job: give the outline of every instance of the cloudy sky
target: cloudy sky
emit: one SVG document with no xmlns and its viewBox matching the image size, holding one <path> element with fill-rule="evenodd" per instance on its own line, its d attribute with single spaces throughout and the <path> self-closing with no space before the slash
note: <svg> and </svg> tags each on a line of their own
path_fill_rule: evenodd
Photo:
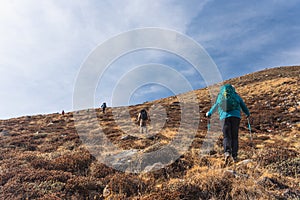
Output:
<svg viewBox="0 0 300 200">
<path fill-rule="evenodd" d="M 0 119 L 29 115 L 58 112 L 62 110 L 69 111 L 73 110 L 73 96 L 74 88 L 82 67 L 93 52 L 108 40 L 130 30 L 153 27 L 175 31 L 192 39 L 201 45 L 214 62 L 224 80 L 267 68 L 300 64 L 300 0 L 285 1 L 281 0 L 251 1 L 227 0 L 191 0 L 187 1 L 173 0 L 158 0 L 154 1 L 146 0 L 47 0 L 43 1 L 35 0 L 0 0 L 0 88 L 1 99 L 0 110 Z M 166 66 L 175 70 L 189 81 L 192 89 L 206 87 L 205 82 L 189 62 L 175 54 L 156 49 L 147 49 L 128 53 L 117 58 L 108 67 L 97 84 L 94 94 L 94 107 L 98 107 L 101 102 L 106 101 L 110 107 L 122 97 L 121 93 L 113 93 L 114 89 L 136 80 L 125 76 L 134 72 L 134 76 L 146 77 L 150 84 L 135 86 L 134 90 L 122 102 L 133 104 L 168 96 L 177 92 L 171 86 L 180 87 L 175 77 L 168 77 L 164 74 L 157 73 L 149 74 L 136 69 L 140 67 Z M 171 80 L 169 84 L 157 82 L 159 75 Z M 151 81 L 151 76 L 156 78 Z"/>
</svg>

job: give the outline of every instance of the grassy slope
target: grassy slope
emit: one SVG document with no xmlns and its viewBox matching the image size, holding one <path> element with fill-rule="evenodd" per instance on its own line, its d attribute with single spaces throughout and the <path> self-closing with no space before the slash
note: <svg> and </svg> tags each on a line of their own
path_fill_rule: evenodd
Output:
<svg viewBox="0 0 300 200">
<path fill-rule="evenodd" d="M 263 71 L 247 75 L 227 81 L 235 85 L 239 93 L 244 99 L 252 114 L 251 122 L 254 134 L 253 145 L 250 141 L 246 120 L 242 118 L 240 132 L 240 159 L 249 162 L 240 162 L 236 168 L 237 174 L 232 174 L 233 165 L 224 166 L 222 151 L 222 138 L 217 130 L 211 131 L 209 137 L 215 138 L 216 142 L 212 151 L 207 155 L 201 154 L 201 148 L 207 133 L 204 115 L 211 105 L 207 88 L 188 93 L 182 95 L 187 99 L 191 98 L 193 94 L 197 94 L 199 107 L 201 116 L 199 127 L 189 150 L 173 163 L 164 168 L 157 171 L 138 175 L 117 171 L 102 164 L 88 150 L 82 143 L 75 129 L 73 113 L 68 113 L 63 116 L 59 114 L 28 116 L 0 121 L 0 199 L 104 199 L 103 192 L 109 190 L 107 199 L 205 199 L 213 198 L 218 199 L 281 199 L 295 198 L 300 195 L 299 177 L 300 173 L 300 123 L 299 81 L 300 67 L 283 67 Z M 147 152 L 171 142 L 177 132 L 180 125 L 180 106 L 175 102 L 179 101 L 175 96 L 140 105 L 128 107 L 133 121 L 140 107 L 151 107 L 151 105 L 159 105 L 167 111 L 167 121 L 162 130 L 157 129 L 152 123 L 149 130 L 157 136 L 150 139 L 138 136 L 138 128 L 129 121 L 120 120 L 117 124 L 114 120 L 113 110 L 109 109 L 104 117 L 97 108 L 97 119 L 82 121 L 82 126 L 89 128 L 94 123 L 99 123 L 110 140 L 120 148 L 125 149 L 142 149 Z M 125 134 L 130 132 L 133 136 L 126 140 L 121 139 Z M 87 135 L 95 136 L 98 130 L 92 130 Z M 114 108 L 120 112 L 125 112 L 125 108 Z M 189 117 L 193 116 L 192 109 Z"/>
</svg>

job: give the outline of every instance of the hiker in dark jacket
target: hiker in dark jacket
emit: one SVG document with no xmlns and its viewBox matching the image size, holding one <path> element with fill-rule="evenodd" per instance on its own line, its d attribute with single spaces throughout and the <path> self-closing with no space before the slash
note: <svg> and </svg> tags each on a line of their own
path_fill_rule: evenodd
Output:
<svg viewBox="0 0 300 200">
<path fill-rule="evenodd" d="M 236 92 L 234 87 L 230 84 L 226 84 L 221 87 L 217 98 L 215 103 L 210 110 L 206 114 L 207 117 L 210 117 L 218 108 L 219 117 L 221 121 L 222 126 L 223 138 L 223 144 L 225 156 L 225 161 L 226 163 L 231 155 L 233 159 L 237 163 L 238 149 L 238 132 L 240 123 L 241 115 L 241 109 L 246 114 L 247 118 L 250 116 L 250 112 L 242 99 Z"/>
<path fill-rule="evenodd" d="M 145 133 L 147 133 L 147 120 L 149 120 L 149 117 L 147 111 L 144 109 L 142 109 L 139 113 L 137 119 L 138 122 L 140 127 L 140 133 L 143 133 L 145 129 Z"/>
<path fill-rule="evenodd" d="M 103 114 L 105 114 L 105 111 L 107 107 L 105 101 L 101 106 Z"/>
</svg>

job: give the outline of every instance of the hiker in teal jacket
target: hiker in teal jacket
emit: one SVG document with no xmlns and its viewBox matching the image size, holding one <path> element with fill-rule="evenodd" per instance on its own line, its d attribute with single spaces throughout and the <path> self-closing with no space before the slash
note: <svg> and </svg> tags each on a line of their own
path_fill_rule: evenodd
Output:
<svg viewBox="0 0 300 200">
<path fill-rule="evenodd" d="M 247 107 L 242 99 L 236 92 L 233 86 L 228 83 L 220 88 L 220 92 L 215 103 L 210 110 L 206 114 L 207 117 L 210 117 L 218 108 L 219 117 L 222 123 L 223 140 L 223 144 L 225 156 L 226 163 L 231 154 L 235 162 L 237 161 L 238 151 L 238 133 L 241 116 L 241 109 L 245 113 L 248 118 L 250 113 Z"/>
</svg>

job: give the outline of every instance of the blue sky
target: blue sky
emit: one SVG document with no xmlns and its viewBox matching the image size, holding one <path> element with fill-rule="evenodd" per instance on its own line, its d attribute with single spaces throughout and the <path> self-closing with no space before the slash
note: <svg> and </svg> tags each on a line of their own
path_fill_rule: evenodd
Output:
<svg viewBox="0 0 300 200">
<path fill-rule="evenodd" d="M 18 116 L 49 113 L 72 110 L 74 85 L 81 67 L 93 50 L 109 39 L 124 32 L 134 29 L 149 27 L 156 27 L 173 30 L 188 36 L 200 44 L 206 50 L 217 66 L 224 80 L 267 68 L 300 64 L 300 1 L 292 0 L 240 1 L 208 0 L 204 1 L 194 0 L 187 1 L 163 0 L 156 1 L 138 0 L 104 0 L 100 1 L 92 0 L 54 0 L 50 1 L 26 0 L 22 1 L 2 0 L 0 4 L 0 92 L 1 96 L 0 113 L 0 119 L 4 119 Z M 111 94 L 119 80 L 127 73 L 136 67 L 153 63 L 169 66 L 177 70 L 188 79 L 193 89 L 205 87 L 205 83 L 189 63 L 177 56 L 167 52 L 150 49 L 142 51 L 134 52 L 119 58 L 109 67 L 103 80 L 99 82 L 95 94 L 95 107 L 105 100 L 109 106 L 123 96 L 116 94 Z M 128 104 L 133 104 L 168 96 L 174 94 L 168 85 L 152 84 L 136 88 L 127 99 Z M 150 75 L 141 73 L 141 77 Z M 171 85 L 177 82 L 170 80 Z"/>
</svg>

